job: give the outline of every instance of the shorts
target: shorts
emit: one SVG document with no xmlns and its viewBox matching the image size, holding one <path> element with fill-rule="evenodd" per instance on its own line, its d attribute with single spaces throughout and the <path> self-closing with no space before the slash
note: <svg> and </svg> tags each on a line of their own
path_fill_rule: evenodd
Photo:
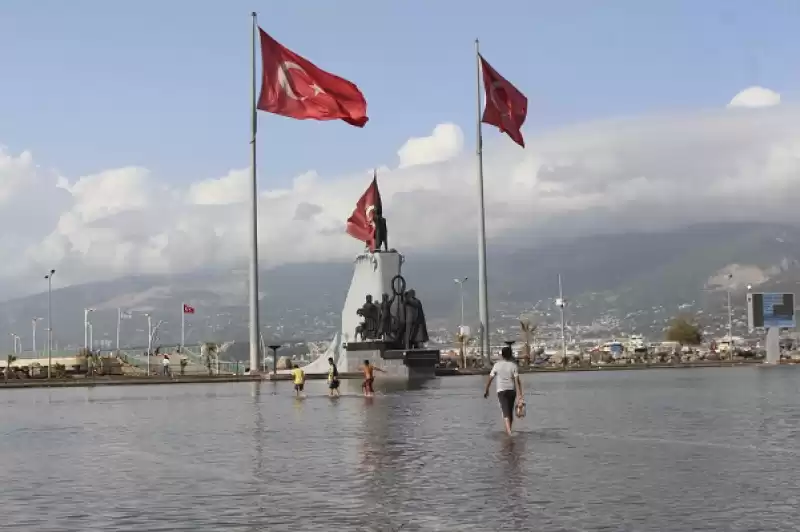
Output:
<svg viewBox="0 0 800 532">
<path fill-rule="evenodd" d="M 370 379 L 365 379 L 363 383 L 362 384 L 362 389 L 363 389 L 365 393 L 374 393 L 373 385 L 374 379 L 375 378 L 368 378 Z"/>
<path fill-rule="evenodd" d="M 302 392 L 304 388 L 304 383 L 299 383 L 301 384 L 295 384 L 294 386 L 294 390 L 297 391 Z"/>
<path fill-rule="evenodd" d="M 513 420 L 516 400 L 516 390 L 503 390 L 497 392 L 498 398 L 504 418 Z"/>
<path fill-rule="evenodd" d="M 330 390 L 338 389 L 340 385 L 340 381 L 338 379 L 334 379 L 330 381 L 329 380 L 328 386 Z"/>
</svg>

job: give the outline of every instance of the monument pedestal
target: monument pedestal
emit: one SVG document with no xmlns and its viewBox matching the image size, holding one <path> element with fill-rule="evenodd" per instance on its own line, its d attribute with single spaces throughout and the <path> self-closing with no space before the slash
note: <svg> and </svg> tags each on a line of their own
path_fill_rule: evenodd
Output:
<svg viewBox="0 0 800 532">
<path fill-rule="evenodd" d="M 351 342 L 345 344 L 340 360 L 339 368 L 346 367 L 349 372 L 357 371 L 365 360 L 369 360 L 371 364 L 385 371 L 388 378 L 395 378 L 409 380 L 435 378 L 435 370 L 440 360 L 440 350 L 428 348 L 406 349 L 398 349 L 386 342 L 377 340 L 375 341 Z"/>
<path fill-rule="evenodd" d="M 371 295 L 376 303 L 380 302 L 383 293 L 392 294 L 391 280 L 401 273 L 401 266 L 404 260 L 403 256 L 395 250 L 371 253 L 367 252 L 362 254 L 357 257 L 354 264 L 354 272 L 342 312 L 341 340 L 343 345 L 355 340 L 355 331 L 363 319 L 358 314 L 358 310 L 363 306 L 367 295 Z M 346 350 L 342 348 L 338 362 L 339 370 L 344 372 L 357 371 L 360 364 L 352 365 L 349 358 L 345 356 Z"/>
</svg>

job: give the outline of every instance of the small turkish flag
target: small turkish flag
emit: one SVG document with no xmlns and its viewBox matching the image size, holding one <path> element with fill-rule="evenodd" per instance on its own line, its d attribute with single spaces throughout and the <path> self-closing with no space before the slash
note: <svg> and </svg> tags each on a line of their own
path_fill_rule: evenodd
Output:
<svg viewBox="0 0 800 532">
<path fill-rule="evenodd" d="M 368 121 L 365 98 L 356 85 L 351 82 L 322 70 L 306 59 L 287 49 L 259 28 L 262 54 L 262 85 L 257 107 L 260 110 L 296 119 L 331 120 L 340 119 L 354 126 L 363 127 Z"/>
<path fill-rule="evenodd" d="M 520 146 L 524 147 L 524 140 L 521 132 L 521 128 L 525 121 L 527 114 L 527 97 L 491 67 L 484 58 L 480 56 L 481 67 L 486 97 L 486 104 L 481 122 L 496 126 L 505 133 Z"/>
<path fill-rule="evenodd" d="M 351 236 L 366 243 L 371 251 L 375 252 L 375 234 L 376 230 L 375 217 L 377 215 L 382 216 L 382 202 L 377 182 L 377 176 L 375 175 L 372 182 L 358 201 L 355 209 L 347 221 L 347 227 L 346 232 Z"/>
<path fill-rule="evenodd" d="M 194 314 L 195 312 L 195 308 L 191 306 L 184 303 L 183 306 L 183 313 L 186 314 Z"/>
</svg>

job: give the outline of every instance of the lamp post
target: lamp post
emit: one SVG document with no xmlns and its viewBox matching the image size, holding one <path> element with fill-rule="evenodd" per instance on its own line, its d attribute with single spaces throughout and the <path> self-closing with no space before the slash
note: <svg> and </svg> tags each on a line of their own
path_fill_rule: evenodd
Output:
<svg viewBox="0 0 800 532">
<path fill-rule="evenodd" d="M 463 278 L 457 278 L 453 281 L 458 284 L 460 292 L 460 306 L 461 314 L 460 325 L 464 326 L 464 282 L 468 281 L 468 276 Z"/>
<path fill-rule="evenodd" d="M 277 345 L 271 345 L 267 346 L 273 351 L 273 375 L 277 375 L 277 350 L 282 346 L 279 344 Z"/>
<path fill-rule="evenodd" d="M 32 350 L 38 360 L 39 356 L 36 347 L 36 340 L 37 322 L 43 319 L 40 317 L 33 317 L 32 320 Z"/>
<path fill-rule="evenodd" d="M 148 329 L 148 340 L 147 359 L 146 363 L 147 373 L 148 378 L 151 374 L 151 370 L 150 361 L 152 350 L 152 341 L 153 337 L 152 324 L 152 317 L 150 313 L 146 313 L 145 316 L 147 317 Z"/>
<path fill-rule="evenodd" d="M 728 344 L 729 360 L 733 362 L 734 347 L 734 343 L 732 335 L 732 318 L 731 289 L 731 281 L 734 274 L 728 274 L 727 278 L 729 282 L 727 288 L 727 300 L 728 322 Z"/>
<path fill-rule="evenodd" d="M 566 370 L 567 364 L 567 351 L 565 331 L 565 307 L 567 303 L 563 296 L 562 275 L 558 274 L 559 296 L 556 302 L 556 306 L 558 306 L 560 310 L 560 321 L 562 352 L 562 364 Z"/>
<path fill-rule="evenodd" d="M 20 338 L 19 336 L 12 332 L 8 334 L 12 337 L 13 343 L 13 352 L 15 356 L 19 353 L 18 348 L 18 342 L 19 340 L 21 344 Z"/>
<path fill-rule="evenodd" d="M 52 353 L 52 301 L 51 297 L 52 289 L 52 278 L 55 273 L 55 269 L 51 269 L 49 273 L 44 277 L 48 282 L 48 296 L 47 337 L 47 355 L 48 359 L 47 374 L 48 381 L 51 377 Z"/>
</svg>

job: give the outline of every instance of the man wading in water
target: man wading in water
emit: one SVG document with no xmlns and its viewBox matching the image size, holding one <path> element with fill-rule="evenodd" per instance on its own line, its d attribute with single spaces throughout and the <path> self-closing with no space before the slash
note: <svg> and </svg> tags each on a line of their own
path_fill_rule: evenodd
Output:
<svg viewBox="0 0 800 532">
<path fill-rule="evenodd" d="M 371 364 L 369 360 L 364 360 L 363 368 L 364 379 L 362 386 L 363 391 L 365 397 L 374 397 L 374 371 L 383 372 L 385 371 Z"/>
<path fill-rule="evenodd" d="M 332 357 L 329 357 L 328 360 L 329 366 L 328 377 L 329 397 L 339 397 L 339 387 L 340 385 L 338 369 Z"/>
<path fill-rule="evenodd" d="M 502 360 L 494 364 L 485 387 L 484 398 L 488 397 L 491 384 L 497 378 L 496 389 L 501 408 L 507 434 L 511 435 L 515 407 L 517 403 L 523 404 L 523 393 L 517 365 L 513 360 L 513 354 L 511 348 L 507 346 L 501 350 Z"/>
</svg>

